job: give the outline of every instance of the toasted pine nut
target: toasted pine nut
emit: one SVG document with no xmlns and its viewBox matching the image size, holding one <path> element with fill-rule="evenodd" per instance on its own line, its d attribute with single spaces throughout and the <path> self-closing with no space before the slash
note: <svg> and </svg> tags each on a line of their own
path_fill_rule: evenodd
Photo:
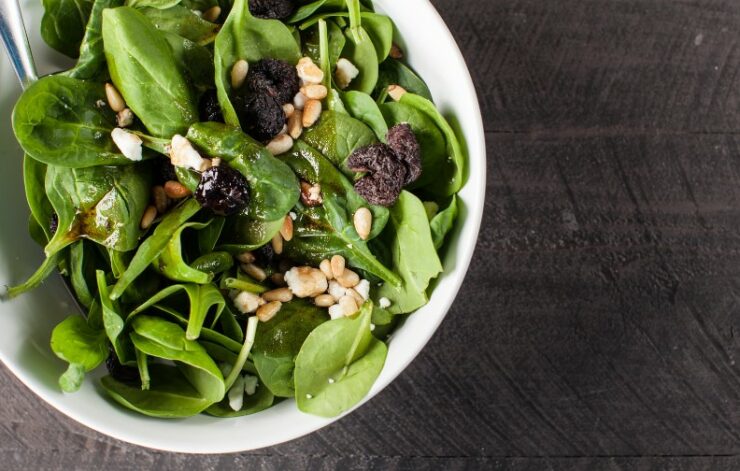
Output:
<svg viewBox="0 0 740 471">
<path fill-rule="evenodd" d="M 274 301 L 287 302 L 291 301 L 293 298 L 293 294 L 289 288 L 279 288 L 264 293 L 262 296 L 265 301 L 270 302 Z"/>
<path fill-rule="evenodd" d="M 169 200 L 167 196 L 163 187 L 159 185 L 152 187 L 152 193 L 155 206 L 159 214 L 163 214 L 167 211 L 169 204 Z"/>
<path fill-rule="evenodd" d="M 273 283 L 278 286 L 285 286 L 286 282 L 285 284 L 284 275 L 281 273 L 274 273 L 270 278 Z"/>
<path fill-rule="evenodd" d="M 126 107 L 125 101 L 119 92 L 114 85 L 110 83 L 105 83 L 105 89 L 106 97 L 109 105 L 112 111 L 116 113 L 123 111 Z"/>
<path fill-rule="evenodd" d="M 331 262 L 327 259 L 324 259 L 320 264 L 319 268 L 324 274 L 327 278 L 328 280 L 332 280 L 333 278 L 333 274 L 331 266 Z"/>
<path fill-rule="evenodd" d="M 294 139 L 298 139 L 302 135 L 303 129 L 302 121 L 303 117 L 303 112 L 300 110 L 295 110 L 288 119 L 287 126 L 287 130 L 289 135 Z"/>
<path fill-rule="evenodd" d="M 149 205 L 146 209 L 141 220 L 140 227 L 143 230 L 149 229 L 152 225 L 157 215 L 157 209 L 154 205 Z"/>
<path fill-rule="evenodd" d="M 166 182 L 164 186 L 164 190 L 166 194 L 169 198 L 176 199 L 181 199 L 186 197 L 190 195 L 191 191 L 186 187 L 180 183 L 176 181 L 171 180 Z"/>
<path fill-rule="evenodd" d="M 216 20 L 220 17 L 222 9 L 218 6 L 215 6 L 208 9 L 202 14 L 202 18 L 210 22 L 216 22 Z"/>
<path fill-rule="evenodd" d="M 309 84 L 301 87 L 300 91 L 309 99 L 324 100 L 327 96 L 328 92 L 327 88 L 323 85 L 319 84 Z"/>
<path fill-rule="evenodd" d="M 329 307 L 335 304 L 335 302 L 334 298 L 330 295 L 326 294 L 322 294 L 322 295 L 317 296 L 314 300 L 315 305 L 319 307 Z"/>
<path fill-rule="evenodd" d="M 290 216 L 286 216 L 284 220 L 283 225 L 280 230 L 280 234 L 285 241 L 290 241 L 293 237 L 293 221 Z"/>
<path fill-rule="evenodd" d="M 252 263 L 256 260 L 255 256 L 250 252 L 244 252 L 242 253 L 237 255 L 236 258 L 239 262 L 247 264 Z"/>
<path fill-rule="evenodd" d="M 232 68 L 231 73 L 231 84 L 233 89 L 239 89 L 244 83 L 248 74 L 249 66 L 248 61 L 241 59 L 236 62 Z"/>
<path fill-rule="evenodd" d="M 295 96 L 293 100 L 293 104 L 295 109 L 298 110 L 303 110 L 305 106 L 307 100 L 306 96 L 299 92 Z"/>
<path fill-rule="evenodd" d="M 351 288 L 350 288 L 346 290 L 347 296 L 351 296 L 356 302 L 358 306 L 362 306 L 363 303 L 364 305 L 365 300 L 355 289 Z"/>
<path fill-rule="evenodd" d="M 330 265 L 331 263 L 331 268 L 334 278 L 338 278 L 343 275 L 345 270 L 346 262 L 343 256 L 339 255 L 334 255 L 331 260 Z"/>
<path fill-rule="evenodd" d="M 275 254 L 279 255 L 282 254 L 283 250 L 283 238 L 280 233 L 278 233 L 272 238 L 271 243 L 272 247 L 275 253 Z"/>
<path fill-rule="evenodd" d="M 302 121 L 303 127 L 306 128 L 313 126 L 318 120 L 321 114 L 322 110 L 322 106 L 321 101 L 317 100 L 308 100 L 305 105 L 303 112 Z"/>
<path fill-rule="evenodd" d="M 274 301 L 266 304 L 258 308 L 256 312 L 256 315 L 261 322 L 267 322 L 274 318 L 276 314 L 281 310 L 282 304 L 280 301 Z"/>
<path fill-rule="evenodd" d="M 402 59 L 404 56 L 403 51 L 398 44 L 392 42 L 392 46 L 390 50 L 390 57 L 394 59 Z"/>
<path fill-rule="evenodd" d="M 286 118 L 290 118 L 293 114 L 295 111 L 295 106 L 291 103 L 287 103 L 283 105 L 283 110 L 285 114 Z"/>
<path fill-rule="evenodd" d="M 345 268 L 341 276 L 336 277 L 336 278 L 340 285 L 346 288 L 352 288 L 358 285 L 360 281 L 359 275 L 351 270 Z"/>
<path fill-rule="evenodd" d="M 286 134 L 281 134 L 276 137 L 266 146 L 268 150 L 275 156 L 283 154 L 287 152 L 292 148 L 293 144 L 293 140 L 290 135 Z"/>
<path fill-rule="evenodd" d="M 298 63 L 296 67 L 297 72 L 300 79 L 309 84 L 318 84 L 322 82 L 324 78 L 324 74 L 320 67 L 315 65 L 311 59 L 307 57 L 303 57 Z"/>
<path fill-rule="evenodd" d="M 134 121 L 134 115 L 132 111 L 128 108 L 124 108 L 122 111 L 118 112 L 116 118 L 118 127 L 125 128 L 132 125 Z"/>
<path fill-rule="evenodd" d="M 215 158 L 215 157 L 211 159 L 211 165 L 212 167 L 216 167 L 220 166 L 221 162 L 221 159 L 219 158 Z"/>
<path fill-rule="evenodd" d="M 260 282 L 264 281 L 267 277 L 267 275 L 263 269 L 252 263 L 248 263 L 243 265 L 242 266 L 243 271 L 248 275 L 253 278 L 257 281 Z"/>
<path fill-rule="evenodd" d="M 399 85 L 390 85 L 388 88 L 388 95 L 395 101 L 400 101 L 401 99 L 407 92 L 404 88 Z"/>
<path fill-rule="evenodd" d="M 358 234 L 362 240 L 367 240 L 370 234 L 372 227 L 372 214 L 368 208 L 363 207 L 358 209 L 355 213 L 353 218 L 354 226 Z"/>
</svg>

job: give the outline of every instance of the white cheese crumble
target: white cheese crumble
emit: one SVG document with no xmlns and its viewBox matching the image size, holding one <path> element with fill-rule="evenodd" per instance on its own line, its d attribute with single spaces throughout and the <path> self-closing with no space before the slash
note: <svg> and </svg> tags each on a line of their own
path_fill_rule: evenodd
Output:
<svg viewBox="0 0 740 471">
<path fill-rule="evenodd" d="M 128 159 L 134 161 L 142 161 L 142 146 L 143 142 L 140 137 L 121 128 L 114 128 L 111 133 L 112 139 L 123 155 Z"/>
</svg>

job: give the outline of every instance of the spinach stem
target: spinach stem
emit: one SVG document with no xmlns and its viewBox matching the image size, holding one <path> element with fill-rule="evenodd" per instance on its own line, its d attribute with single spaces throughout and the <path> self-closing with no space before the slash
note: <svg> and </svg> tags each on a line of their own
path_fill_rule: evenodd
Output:
<svg viewBox="0 0 740 471">
<path fill-rule="evenodd" d="M 245 341 L 242 347 L 230 373 L 225 380 L 225 390 L 227 391 L 231 388 L 238 377 L 241 373 L 244 366 L 247 360 L 252 347 L 254 343 L 258 321 L 259 323 L 257 316 L 253 316 L 248 319 L 245 338 Z"/>
<path fill-rule="evenodd" d="M 224 281 L 224 286 L 229 289 L 235 289 L 241 291 L 245 291 L 256 294 L 260 294 L 266 292 L 267 288 L 261 285 L 244 280 L 233 278 L 226 278 Z"/>
<path fill-rule="evenodd" d="M 324 73 L 323 85 L 329 89 L 331 88 L 331 69 L 329 53 L 329 47 L 327 23 L 323 18 L 318 21 L 319 33 L 320 65 L 321 68 Z"/>
<path fill-rule="evenodd" d="M 136 348 L 135 351 L 137 366 L 139 371 L 141 382 L 141 390 L 150 390 L 150 378 L 147 359 L 147 355 Z"/>
<path fill-rule="evenodd" d="M 350 21 L 350 31 L 356 44 L 362 41 L 362 38 L 359 32 L 361 25 L 361 20 L 360 7 L 359 0 L 345 0 L 348 8 Z"/>
</svg>

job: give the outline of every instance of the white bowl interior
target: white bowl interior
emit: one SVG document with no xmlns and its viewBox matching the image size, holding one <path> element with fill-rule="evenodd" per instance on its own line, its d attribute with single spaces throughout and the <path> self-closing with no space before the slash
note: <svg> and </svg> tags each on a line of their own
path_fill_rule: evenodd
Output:
<svg viewBox="0 0 740 471">
<path fill-rule="evenodd" d="M 8 302 L 0 302 L 0 358 L 9 369 L 38 396 L 69 417 L 100 432 L 131 443 L 158 449 L 191 453 L 219 453 L 249 450 L 277 444 L 306 434 L 333 422 L 299 412 L 291 400 L 258 414 L 236 419 L 217 419 L 205 416 L 173 421 L 148 418 L 127 411 L 112 403 L 98 390 L 96 377 L 88 378 L 79 393 L 65 395 L 58 389 L 57 380 L 65 365 L 50 352 L 48 341 L 53 327 L 76 308 L 58 276 L 54 276 L 37 290 Z M 369 400 L 400 374 L 426 344 L 445 316 L 464 278 L 474 250 L 482 214 L 485 189 L 485 141 L 476 93 L 463 59 L 450 33 L 430 3 L 425 0 L 376 0 L 377 8 L 393 18 L 404 40 L 406 54 L 411 64 L 428 83 L 437 104 L 448 117 L 454 117 L 464 135 L 470 157 L 467 184 L 459 196 L 463 207 L 461 219 L 444 262 L 445 272 L 439 281 L 429 304 L 416 313 L 393 335 L 385 368 L 365 400 Z M 0 188 L 0 285 L 19 283 L 36 269 L 42 258 L 42 251 L 29 237 L 27 231 L 28 214 L 22 186 L 22 153 L 12 134 L 10 119 L 12 107 L 21 91 L 5 54 L 0 55 L 0 149 L 5 179 Z M 30 38 L 40 73 L 44 74 L 59 70 L 67 63 L 40 40 L 41 1 L 21 0 Z"/>
</svg>

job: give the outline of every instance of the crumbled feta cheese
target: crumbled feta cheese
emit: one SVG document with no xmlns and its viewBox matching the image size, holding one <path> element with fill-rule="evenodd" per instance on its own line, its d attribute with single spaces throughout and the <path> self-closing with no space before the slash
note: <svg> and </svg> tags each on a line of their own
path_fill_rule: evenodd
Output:
<svg viewBox="0 0 740 471">
<path fill-rule="evenodd" d="M 376 325 L 371 323 L 370 326 L 370 330 L 373 331 L 375 330 L 376 326 Z"/>
<path fill-rule="evenodd" d="M 292 293 L 297 297 L 302 298 L 318 296 L 326 291 L 328 286 L 328 282 L 326 277 L 321 270 L 310 267 L 294 267 L 285 273 L 284 279 Z"/>
<path fill-rule="evenodd" d="M 232 387 L 229 389 L 228 394 L 229 405 L 233 411 L 237 411 L 241 410 L 243 405 L 244 394 L 245 386 L 243 377 L 238 376 Z"/>
<path fill-rule="evenodd" d="M 337 84 L 341 89 L 347 88 L 351 82 L 353 80 L 359 75 L 360 71 L 352 62 L 345 58 L 340 58 L 338 61 L 336 66 L 335 77 Z"/>
<path fill-rule="evenodd" d="M 328 293 L 337 301 L 346 295 L 347 290 L 340 284 L 336 281 L 333 280 L 329 282 Z"/>
<path fill-rule="evenodd" d="M 391 306 L 391 302 L 387 297 L 383 297 L 379 299 L 379 306 L 384 309 L 386 309 Z"/>
<path fill-rule="evenodd" d="M 368 280 L 364 279 L 362 279 L 359 283 L 359 284 L 354 287 L 354 290 L 365 300 L 369 299 L 370 288 L 370 284 Z"/>
<path fill-rule="evenodd" d="M 143 141 L 139 136 L 120 128 L 114 128 L 111 134 L 112 139 L 123 155 L 128 159 L 134 161 L 142 161 L 142 147 Z"/>
<path fill-rule="evenodd" d="M 314 397 L 310 394 L 306 394 L 306 398 L 308 399 L 312 399 Z"/>
<path fill-rule="evenodd" d="M 247 395 L 250 396 L 255 394 L 258 383 L 258 376 L 246 375 L 244 377 L 244 390 Z"/>
<path fill-rule="evenodd" d="M 332 378 L 329 378 L 328 381 L 329 384 L 334 384 L 335 382 L 336 381 Z"/>
<path fill-rule="evenodd" d="M 246 314 L 255 312 L 265 301 L 259 296 L 255 294 L 245 291 L 243 291 L 238 294 L 234 300 L 234 305 L 241 313 Z"/>
<path fill-rule="evenodd" d="M 343 307 L 338 304 L 332 305 L 334 306 L 329 307 L 328 312 L 332 321 L 333 320 L 339 319 L 345 317 L 345 311 Z"/>
<path fill-rule="evenodd" d="M 171 164 L 177 167 L 189 168 L 198 171 L 204 171 L 211 167 L 211 162 L 207 159 L 203 159 L 198 152 L 192 145 L 189 140 L 182 136 L 175 134 L 172 139 L 170 152 Z"/>
<path fill-rule="evenodd" d="M 296 213 L 291 211 L 289 214 L 290 218 L 294 221 L 297 220 L 297 215 Z"/>
</svg>

